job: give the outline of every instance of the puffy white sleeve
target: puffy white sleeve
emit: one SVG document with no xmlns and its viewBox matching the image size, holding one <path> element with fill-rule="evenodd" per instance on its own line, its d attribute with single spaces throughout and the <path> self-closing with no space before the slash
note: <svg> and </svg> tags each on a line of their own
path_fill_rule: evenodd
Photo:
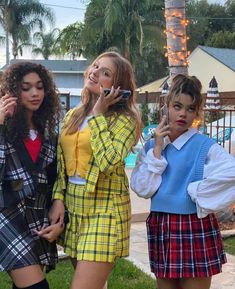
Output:
<svg viewBox="0 0 235 289">
<path fill-rule="evenodd" d="M 223 209 L 235 202 L 235 158 L 231 155 L 225 151 L 223 147 L 217 144 L 213 144 L 208 153 L 204 169 L 203 178 L 201 181 L 194 182 L 189 184 L 188 188 L 188 192 L 193 202 L 195 202 L 197 207 L 197 213 L 199 218 L 202 218 L 209 214 L 209 213 L 218 211 Z"/>
<path fill-rule="evenodd" d="M 144 147 L 138 154 L 135 167 L 132 172 L 130 182 L 131 189 L 139 196 L 146 199 L 152 197 L 159 187 L 162 181 L 162 174 L 167 166 L 167 162 L 165 158 L 161 156 L 161 159 L 158 159 L 154 156 L 152 147 L 148 151 L 146 155 Z"/>
</svg>

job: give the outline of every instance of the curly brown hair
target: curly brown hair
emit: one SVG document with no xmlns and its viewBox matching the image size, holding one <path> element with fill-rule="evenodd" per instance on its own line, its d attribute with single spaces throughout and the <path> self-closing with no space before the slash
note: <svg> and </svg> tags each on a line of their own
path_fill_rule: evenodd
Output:
<svg viewBox="0 0 235 289">
<path fill-rule="evenodd" d="M 28 73 L 36 72 L 42 81 L 44 89 L 44 94 L 45 94 L 43 102 L 38 110 L 34 112 L 32 120 L 35 127 L 42 136 L 46 131 L 49 137 L 54 136 L 61 117 L 61 105 L 60 100 L 52 75 L 43 65 L 31 62 L 26 62 L 22 61 L 11 65 L 6 69 L 2 76 L 1 83 L 1 97 L 7 93 L 17 98 L 17 106 L 13 117 L 7 118 L 5 122 L 8 138 L 12 141 L 16 139 L 23 139 L 29 135 L 29 128 L 26 117 L 26 111 L 19 98 L 22 90 L 21 85 L 23 79 Z"/>
</svg>

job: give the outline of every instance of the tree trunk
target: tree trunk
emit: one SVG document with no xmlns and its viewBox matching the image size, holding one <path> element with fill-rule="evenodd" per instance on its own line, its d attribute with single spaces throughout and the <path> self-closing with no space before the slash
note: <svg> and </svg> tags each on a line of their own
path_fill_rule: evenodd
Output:
<svg viewBox="0 0 235 289">
<path fill-rule="evenodd" d="M 10 61 L 10 56 L 9 41 L 9 35 L 8 30 L 5 30 L 6 40 L 6 64 L 9 65 Z"/>
<path fill-rule="evenodd" d="M 17 46 L 18 46 L 16 42 L 15 42 L 13 38 L 12 48 L 12 52 L 14 59 L 16 59 L 18 55 Z"/>
<path fill-rule="evenodd" d="M 167 47 L 167 53 L 169 68 L 170 78 L 174 77 L 177 74 L 188 74 L 187 65 L 187 45 L 186 29 L 187 21 L 185 18 L 185 0 L 165 0 L 165 11 L 166 25 Z"/>
<path fill-rule="evenodd" d="M 4 4 L 3 19 L 3 23 L 5 24 L 3 24 L 5 32 L 6 38 L 6 64 L 9 65 L 10 61 L 10 57 L 9 40 L 9 35 L 7 22 L 8 12 L 8 2 L 9 1 L 5 0 Z"/>
</svg>

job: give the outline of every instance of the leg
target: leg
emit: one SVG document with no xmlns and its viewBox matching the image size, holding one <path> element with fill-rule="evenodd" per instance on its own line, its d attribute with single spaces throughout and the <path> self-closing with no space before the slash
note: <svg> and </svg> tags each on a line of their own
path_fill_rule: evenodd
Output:
<svg viewBox="0 0 235 289">
<path fill-rule="evenodd" d="M 156 288 L 161 289 L 180 289 L 179 280 L 177 279 L 173 279 L 161 278 L 157 278 L 157 283 L 158 287 Z"/>
<path fill-rule="evenodd" d="M 15 285 L 20 288 L 28 287 L 34 284 L 36 284 L 44 280 L 44 275 L 40 265 L 32 265 L 30 266 L 29 266 L 17 269 L 14 270 L 9 273 Z"/>
<path fill-rule="evenodd" d="M 72 282 L 71 289 L 103 289 L 114 264 L 112 263 L 101 262 L 79 261 L 77 264 L 73 278 Z"/>
<path fill-rule="evenodd" d="M 184 278 L 180 280 L 180 282 L 182 289 L 209 289 L 211 284 L 211 277 L 207 277 L 203 278 Z"/>
<path fill-rule="evenodd" d="M 34 284 L 30 286 L 24 287 L 16 287 L 16 286 L 14 283 L 12 289 L 49 289 L 49 285 L 46 279 L 43 280 L 38 283 Z"/>
</svg>

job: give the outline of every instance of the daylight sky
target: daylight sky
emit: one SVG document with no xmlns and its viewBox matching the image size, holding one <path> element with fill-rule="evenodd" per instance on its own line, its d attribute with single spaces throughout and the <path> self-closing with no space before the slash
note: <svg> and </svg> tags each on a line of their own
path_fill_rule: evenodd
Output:
<svg viewBox="0 0 235 289">
<path fill-rule="evenodd" d="M 82 22 L 84 19 L 84 15 L 86 7 L 85 3 L 89 2 L 86 0 L 40 0 L 40 2 L 46 5 L 51 8 L 54 12 L 56 21 L 55 26 L 61 29 L 77 21 Z M 0 66 L 2 66 L 5 62 L 5 50 L 4 46 L 0 46 Z M 209 0 L 210 3 L 219 3 L 224 4 L 225 0 Z M 23 58 L 31 58 L 31 56 L 30 52 L 26 50 L 26 51 L 23 56 Z M 0 35 L 4 35 L 3 31 L 0 28 Z M 48 32 L 50 29 L 50 27 L 48 27 Z"/>
<path fill-rule="evenodd" d="M 40 0 L 41 3 L 45 4 L 53 10 L 55 14 L 56 22 L 55 27 L 62 28 L 68 25 L 77 21 L 82 22 L 84 19 L 84 15 L 86 7 L 87 6 L 83 3 L 88 1 L 78 0 Z"/>
</svg>

